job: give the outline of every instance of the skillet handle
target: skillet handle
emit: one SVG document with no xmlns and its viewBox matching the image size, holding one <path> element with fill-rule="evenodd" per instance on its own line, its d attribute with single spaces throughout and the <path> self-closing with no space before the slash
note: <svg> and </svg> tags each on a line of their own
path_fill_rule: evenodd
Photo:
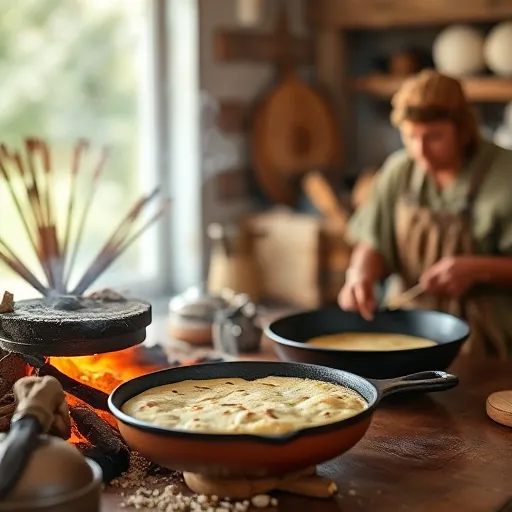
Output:
<svg viewBox="0 0 512 512">
<path fill-rule="evenodd" d="M 405 391 L 416 391 L 431 392 L 448 390 L 457 386 L 460 380 L 457 376 L 441 371 L 425 371 L 393 379 L 379 380 L 373 381 L 383 396 Z"/>
</svg>

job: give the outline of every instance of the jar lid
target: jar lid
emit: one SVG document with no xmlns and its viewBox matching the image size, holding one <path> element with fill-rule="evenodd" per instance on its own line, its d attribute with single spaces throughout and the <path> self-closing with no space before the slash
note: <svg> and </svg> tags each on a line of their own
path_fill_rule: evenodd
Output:
<svg viewBox="0 0 512 512">
<path fill-rule="evenodd" d="M 169 312 L 175 315 L 212 321 L 216 311 L 225 307 L 229 303 L 221 296 L 213 295 L 208 293 L 201 287 L 193 287 L 186 290 L 186 291 L 170 300 L 169 305 Z"/>
</svg>

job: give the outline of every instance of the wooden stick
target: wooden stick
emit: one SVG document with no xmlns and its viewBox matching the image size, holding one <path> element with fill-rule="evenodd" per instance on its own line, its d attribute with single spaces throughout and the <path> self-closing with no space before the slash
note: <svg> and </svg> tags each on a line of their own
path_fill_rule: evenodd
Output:
<svg viewBox="0 0 512 512">
<path fill-rule="evenodd" d="M 46 143 L 42 140 L 37 140 L 35 146 L 39 153 L 40 153 L 43 165 L 43 174 L 46 178 L 45 183 L 45 191 L 44 200 L 47 217 L 47 226 L 55 226 L 55 221 L 53 209 L 53 190 L 54 181 L 50 158 L 50 154 Z M 54 243 L 58 248 L 58 240 Z"/>
<path fill-rule="evenodd" d="M 119 241 L 118 245 L 127 235 L 127 230 L 132 227 L 134 223 L 141 213 L 144 208 L 160 193 L 159 186 L 147 196 L 140 198 L 135 204 L 125 218 L 124 218 L 107 243 L 107 245 L 110 243 L 114 244 L 114 240 L 117 238 Z"/>
<path fill-rule="evenodd" d="M 401 308 L 409 302 L 413 300 L 423 293 L 424 291 L 423 287 L 419 283 L 408 290 L 404 292 L 390 303 L 390 304 L 386 306 L 386 310 L 393 311 Z"/>
<path fill-rule="evenodd" d="M 69 283 L 76 260 L 83 236 L 86 221 L 93 202 L 95 192 L 100 178 L 104 171 L 106 162 L 108 158 L 109 152 L 108 148 L 103 148 L 100 159 L 93 173 L 93 178 L 79 223 L 74 245 L 72 251 L 70 260 L 67 262 L 63 287 L 68 290 Z M 68 207 L 68 225 L 67 230 L 70 230 L 75 199 L 75 191 L 77 175 L 79 170 L 79 158 L 82 152 L 88 148 L 88 141 L 75 149 L 75 156 L 72 171 L 72 193 L 73 195 Z M 68 245 L 69 241 L 69 232 L 66 232 L 65 250 L 64 254 L 67 256 Z"/>
<path fill-rule="evenodd" d="M 51 209 L 49 191 L 50 186 L 48 174 L 43 170 L 39 173 L 35 163 L 35 157 L 41 150 L 41 140 L 30 138 L 25 140 L 29 170 L 32 176 L 34 197 L 38 203 L 42 215 L 43 223 L 40 229 L 40 236 L 43 252 L 44 264 L 47 270 L 48 280 L 49 287 L 54 289 L 56 285 L 55 267 L 55 263 L 57 256 L 55 252 L 57 245 L 53 239 L 54 230 L 49 229 L 52 224 L 50 208 Z"/>
<path fill-rule="evenodd" d="M 24 226 L 25 230 L 33 249 L 35 250 L 36 256 L 38 252 L 34 238 L 30 228 L 26 217 L 23 212 L 20 202 L 10 179 L 10 176 L 7 172 L 6 168 L 4 167 L 2 159 L 3 155 L 0 155 L 0 173 L 4 178 L 8 188 L 9 193 L 14 204 L 18 212 L 18 214 Z"/>
<path fill-rule="evenodd" d="M 130 237 L 127 235 L 116 244 L 111 239 L 106 245 L 81 279 L 71 294 L 81 296 L 103 272 L 129 248 L 142 234 L 147 229 L 162 216 L 170 203 L 166 201 L 149 220 Z M 152 194 L 147 199 L 154 197 Z"/>
<path fill-rule="evenodd" d="M 1 147 L 4 157 L 13 161 L 24 184 L 28 200 L 34 219 L 36 226 L 36 230 L 38 237 L 36 244 L 36 250 L 38 258 L 49 284 L 51 281 L 50 270 L 47 262 L 45 237 L 43 235 L 42 230 L 44 226 L 44 221 L 43 214 L 38 196 L 38 191 L 33 180 L 33 176 L 26 172 L 23 163 L 20 153 L 17 151 L 10 151 L 4 143 Z"/>
<path fill-rule="evenodd" d="M 43 232 L 46 248 L 46 254 L 49 271 L 51 278 L 51 286 L 59 288 L 60 274 L 61 260 L 59 243 L 57 233 L 53 209 L 53 189 L 54 182 L 50 159 L 50 154 L 46 143 L 42 140 L 34 140 L 34 151 L 37 150 L 41 157 L 43 169 L 42 175 L 45 177 L 44 196 L 44 201 L 46 213 L 46 225 Z"/>
<path fill-rule="evenodd" d="M 34 197 L 37 202 L 37 206 L 40 212 L 41 226 L 47 225 L 47 218 L 46 213 L 43 207 L 41 199 L 40 188 L 38 182 L 36 170 L 34 165 L 33 156 L 36 149 L 37 151 L 37 141 L 30 138 L 25 139 L 25 144 L 27 159 L 28 168 L 32 182 L 32 186 L 33 192 Z M 28 173 L 24 173 L 25 175 Z"/>
<path fill-rule="evenodd" d="M 13 258 L 4 252 L 5 250 L 13 256 L 15 256 L 8 246 L 6 246 L 4 242 L 0 240 L 0 246 L 4 246 L 4 251 L 0 250 L 0 259 L 12 269 L 16 273 L 37 290 L 41 293 L 46 296 L 48 293 L 48 289 L 42 285 L 35 275 L 21 263 L 17 257 Z"/>
<path fill-rule="evenodd" d="M 123 239 L 126 231 L 133 224 L 144 207 L 150 201 L 160 192 L 158 186 L 150 195 L 142 198 L 136 203 L 114 231 L 92 263 L 87 269 L 75 289 L 81 288 L 81 284 L 85 279 L 86 275 L 88 280 L 96 271 L 95 269 L 101 266 L 101 261 L 105 259 L 107 254 L 110 254 L 119 244 Z M 121 239 L 116 242 L 116 237 L 118 240 L 121 236 Z M 96 276 L 94 280 L 98 277 Z"/>
<path fill-rule="evenodd" d="M 88 142 L 81 140 L 75 146 L 71 170 L 71 179 L 66 220 L 62 240 L 59 236 L 57 216 L 57 200 L 54 188 L 55 178 L 49 147 L 43 139 L 26 138 L 24 142 L 27 160 L 26 165 L 19 151 L 11 150 L 4 144 L 0 144 L 0 176 L 5 178 L 9 192 L 24 226 L 27 235 L 48 281 L 46 288 L 4 241 L 0 240 L 0 260 L 4 262 L 21 277 L 44 295 L 55 289 L 62 293 L 66 292 L 84 233 L 86 221 L 91 208 L 97 186 L 104 169 L 108 154 L 107 148 L 103 150 L 101 156 L 94 169 L 91 186 L 79 222 L 77 234 L 72 245 L 73 213 L 76 207 L 77 177 L 80 171 L 82 154 L 88 147 Z M 156 221 L 161 217 L 167 208 L 167 203 L 163 204 L 152 217 L 139 228 L 135 229 L 137 222 L 143 211 L 160 192 L 157 187 L 153 192 L 137 201 L 116 228 L 92 263 L 87 269 L 72 293 L 81 294 Z M 16 193 L 16 188 L 11 175 L 5 166 L 6 162 L 13 163 L 24 186 L 25 199 Z M 70 259 L 68 259 L 69 249 L 73 245 Z M 29 222 L 29 215 L 33 216 L 33 222 Z"/>
<path fill-rule="evenodd" d="M 51 260 L 52 262 L 51 247 L 51 242 L 49 238 L 49 232 L 45 229 L 49 224 L 49 217 L 43 199 L 43 193 L 42 184 L 38 178 L 36 168 L 34 164 L 34 156 L 39 148 L 39 140 L 31 138 L 25 138 L 25 146 L 27 157 L 27 161 L 29 172 L 32 182 L 30 189 L 30 196 L 40 213 L 40 221 L 39 229 L 41 248 L 41 262 L 47 276 L 48 282 L 50 288 L 55 288 L 55 278 L 52 269 Z"/>
<path fill-rule="evenodd" d="M 58 282 L 58 290 L 62 293 L 66 293 L 66 260 L 68 252 L 75 202 L 77 179 L 80 168 L 80 164 L 83 153 L 89 148 L 89 142 L 84 139 L 79 139 L 74 148 L 70 174 L 70 184 L 67 208 L 67 214 L 65 220 L 64 232 L 61 250 L 61 265 Z"/>
<path fill-rule="evenodd" d="M 13 161 L 20 177 L 24 185 L 27 197 L 33 216 L 37 229 L 43 224 L 41 219 L 40 212 L 36 205 L 31 198 L 30 191 L 32 187 L 30 181 L 30 176 L 27 181 L 27 174 L 25 171 L 22 160 L 20 154 L 16 151 L 10 151 L 5 144 L 1 144 L 1 148 L 3 156 L 7 159 Z"/>
</svg>

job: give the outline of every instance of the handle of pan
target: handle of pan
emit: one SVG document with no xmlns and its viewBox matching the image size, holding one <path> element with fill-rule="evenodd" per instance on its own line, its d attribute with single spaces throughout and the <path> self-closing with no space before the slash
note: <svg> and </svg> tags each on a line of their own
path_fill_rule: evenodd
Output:
<svg viewBox="0 0 512 512">
<path fill-rule="evenodd" d="M 426 371 L 392 379 L 378 380 L 373 381 L 383 396 L 405 391 L 421 391 L 425 392 L 444 391 L 456 387 L 460 381 L 457 376 L 441 371 Z"/>
</svg>

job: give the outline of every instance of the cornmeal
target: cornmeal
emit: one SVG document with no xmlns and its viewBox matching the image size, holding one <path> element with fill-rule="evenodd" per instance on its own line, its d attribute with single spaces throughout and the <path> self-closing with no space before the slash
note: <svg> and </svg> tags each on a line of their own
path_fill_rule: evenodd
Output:
<svg viewBox="0 0 512 512">
<path fill-rule="evenodd" d="M 353 390 L 342 386 L 321 381 L 290 377 L 267 377 L 251 381 L 238 378 L 203 380 L 189 380 L 150 389 L 128 400 L 122 407 L 123 412 L 137 419 L 159 427 L 189 431 L 209 433 L 277 435 L 340 421 L 360 413 L 368 407 L 367 402 Z"/>
</svg>

